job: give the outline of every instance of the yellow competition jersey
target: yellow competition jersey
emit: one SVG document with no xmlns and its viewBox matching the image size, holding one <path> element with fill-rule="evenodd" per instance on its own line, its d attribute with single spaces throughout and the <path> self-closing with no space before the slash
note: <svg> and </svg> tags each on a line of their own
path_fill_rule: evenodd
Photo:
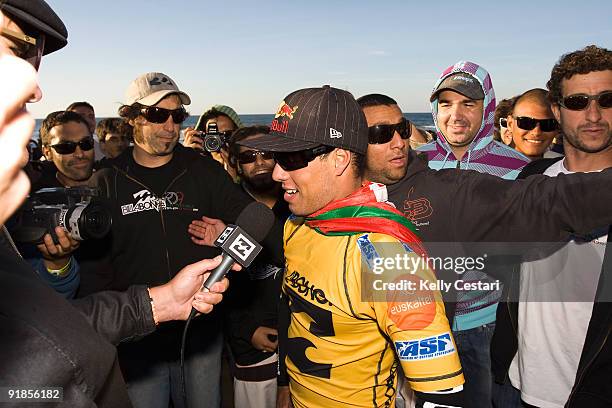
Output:
<svg viewBox="0 0 612 408">
<path fill-rule="evenodd" d="M 381 407 L 394 405 L 398 359 L 412 389 L 425 392 L 452 388 L 464 383 L 460 362 L 444 310 L 439 291 L 421 290 L 417 298 L 390 298 L 386 301 L 377 301 L 374 297 L 362 302 L 369 292 L 363 285 L 369 285 L 382 274 L 371 274 L 373 257 L 392 256 L 385 245 L 401 246 L 403 252 L 411 252 L 391 236 L 376 233 L 348 236 L 324 236 L 302 223 L 303 219 L 295 217 L 285 224 L 285 245 L 286 267 L 283 289 L 290 302 L 291 319 L 288 335 L 286 364 L 290 380 L 290 389 L 294 405 L 298 408 L 331 407 Z M 428 268 L 419 272 L 422 277 L 434 279 Z M 362 280 L 362 257 L 368 277 Z M 409 274 L 396 282 L 415 279 Z"/>
</svg>

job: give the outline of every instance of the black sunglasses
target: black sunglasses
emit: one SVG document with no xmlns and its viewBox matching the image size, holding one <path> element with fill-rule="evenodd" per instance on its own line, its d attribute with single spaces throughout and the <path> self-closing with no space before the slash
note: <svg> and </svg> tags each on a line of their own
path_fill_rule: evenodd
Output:
<svg viewBox="0 0 612 408">
<path fill-rule="evenodd" d="M 264 160 L 269 160 L 273 159 L 273 153 L 267 151 L 249 150 L 245 150 L 247 151 L 240 152 L 237 157 L 240 164 L 247 164 L 255 162 L 258 155 Z"/>
<path fill-rule="evenodd" d="M 52 145 L 49 146 L 54 149 L 57 153 L 62 155 L 71 154 L 76 151 L 77 146 L 83 151 L 88 151 L 94 148 L 94 142 L 92 138 L 87 138 L 77 142 L 63 142 Z"/>
<path fill-rule="evenodd" d="M 603 109 L 607 109 L 612 107 L 612 91 L 605 91 L 597 95 L 579 94 L 572 95 L 562 98 L 559 102 L 559 104 L 566 109 L 576 111 L 585 110 L 588 106 L 591 100 L 597 101 L 599 107 Z"/>
<path fill-rule="evenodd" d="M 169 116 L 172 116 L 173 121 L 175 124 L 179 124 L 185 121 L 189 115 L 182 107 L 177 109 L 171 110 L 163 108 L 152 106 L 147 107 L 143 107 L 140 112 L 145 119 L 150 122 L 160 124 L 166 122 Z"/>
<path fill-rule="evenodd" d="M 391 141 L 396 130 L 402 139 L 408 139 L 411 135 L 411 129 L 410 122 L 404 118 L 398 123 L 389 125 L 384 124 L 368 127 L 368 144 L 384 144 Z"/>
<path fill-rule="evenodd" d="M 309 162 L 310 162 L 320 155 L 333 151 L 336 147 L 322 145 L 314 148 L 291 152 L 274 152 L 273 157 L 278 165 L 285 171 L 292 171 L 307 167 Z"/>
<path fill-rule="evenodd" d="M 532 130 L 539 124 L 542 132 L 548 132 L 553 131 L 558 129 L 558 122 L 554 118 L 548 119 L 537 119 L 529 117 L 524 116 L 520 116 L 515 118 L 517 125 L 520 129 L 527 130 Z"/>
</svg>

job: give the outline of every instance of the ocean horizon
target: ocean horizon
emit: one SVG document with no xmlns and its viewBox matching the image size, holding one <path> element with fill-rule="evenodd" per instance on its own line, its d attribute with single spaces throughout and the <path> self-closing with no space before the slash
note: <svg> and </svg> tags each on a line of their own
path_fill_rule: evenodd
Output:
<svg viewBox="0 0 612 408">
<path fill-rule="evenodd" d="M 434 129 L 433 119 L 431 113 L 426 112 L 424 113 L 403 113 L 404 117 L 414 123 L 418 127 L 430 130 Z M 269 125 L 274 117 L 274 114 L 244 114 L 239 116 L 245 126 L 258 125 Z M 192 115 L 181 125 L 181 129 L 184 129 L 188 127 L 195 127 L 199 117 L 199 115 Z M 35 128 L 32 139 L 39 140 L 39 130 L 42 123 L 43 119 L 35 119 Z M 106 117 L 96 117 L 96 122 L 98 122 Z"/>
</svg>

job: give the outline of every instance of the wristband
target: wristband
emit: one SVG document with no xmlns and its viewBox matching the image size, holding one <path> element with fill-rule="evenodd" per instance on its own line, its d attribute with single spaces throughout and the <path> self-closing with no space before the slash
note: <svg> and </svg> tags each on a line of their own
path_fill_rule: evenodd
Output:
<svg viewBox="0 0 612 408">
<path fill-rule="evenodd" d="M 52 275 L 58 277 L 62 276 L 63 275 L 70 269 L 72 262 L 72 257 L 70 257 L 66 265 L 59 269 L 51 269 L 47 267 L 46 268 L 47 272 Z"/>
</svg>

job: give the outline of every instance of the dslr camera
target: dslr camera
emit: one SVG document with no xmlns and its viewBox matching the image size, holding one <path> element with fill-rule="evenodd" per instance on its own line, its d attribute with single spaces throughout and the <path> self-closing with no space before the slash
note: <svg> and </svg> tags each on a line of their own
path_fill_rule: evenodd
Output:
<svg viewBox="0 0 612 408">
<path fill-rule="evenodd" d="M 44 188 L 31 194 L 17 215 L 16 224 L 12 230 L 11 234 L 16 241 L 37 244 L 43 242 L 44 235 L 48 233 L 53 237 L 54 242 L 58 244 L 58 238 L 54 231 L 57 226 L 63 227 L 73 239 L 80 241 L 88 239 L 96 239 L 104 237 L 110 230 L 112 223 L 112 217 L 110 211 L 98 199 L 98 190 L 87 187 L 76 187 L 60 188 Z"/>
<path fill-rule="evenodd" d="M 204 149 L 210 153 L 215 152 L 219 152 L 223 146 L 227 144 L 227 140 L 226 133 L 218 132 L 218 127 L 216 123 L 209 123 L 206 131 L 204 135 Z"/>
</svg>

